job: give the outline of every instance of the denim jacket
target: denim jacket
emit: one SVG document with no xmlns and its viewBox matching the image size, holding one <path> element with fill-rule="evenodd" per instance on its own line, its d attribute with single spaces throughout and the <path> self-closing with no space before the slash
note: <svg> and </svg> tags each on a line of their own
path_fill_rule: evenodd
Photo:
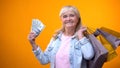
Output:
<svg viewBox="0 0 120 68">
<path fill-rule="evenodd" d="M 75 35 L 72 37 L 70 44 L 71 42 L 70 47 L 70 48 L 69 52 L 70 50 L 69 54 L 70 68 L 87 68 L 86 61 L 87 60 L 88 60 L 92 59 L 94 55 L 94 51 L 90 42 L 89 39 L 88 39 L 85 37 L 81 38 L 83 39 L 78 40 Z M 61 34 L 62 36 L 61 32 L 59 35 L 58 33 L 57 39 L 53 40 L 53 37 L 51 40 L 49 44 L 48 45 L 48 46 L 44 52 L 42 52 L 42 50 L 40 48 L 39 46 L 35 51 L 33 51 L 36 57 L 40 62 L 42 64 L 46 64 L 50 62 L 50 68 L 55 68 L 55 57 L 58 50 L 61 44 Z"/>
</svg>

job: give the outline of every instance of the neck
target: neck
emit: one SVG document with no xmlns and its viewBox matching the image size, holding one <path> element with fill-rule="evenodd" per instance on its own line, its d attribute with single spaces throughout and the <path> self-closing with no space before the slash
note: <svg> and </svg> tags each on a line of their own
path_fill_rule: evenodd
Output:
<svg viewBox="0 0 120 68">
<path fill-rule="evenodd" d="M 74 35 L 75 31 L 75 29 L 71 28 L 65 28 L 64 35 L 69 36 L 70 36 Z"/>
</svg>

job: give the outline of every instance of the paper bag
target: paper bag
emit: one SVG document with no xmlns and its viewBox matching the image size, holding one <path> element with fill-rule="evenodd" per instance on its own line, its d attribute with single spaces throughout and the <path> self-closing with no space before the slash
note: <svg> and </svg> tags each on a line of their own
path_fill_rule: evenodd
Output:
<svg viewBox="0 0 120 68">
<path fill-rule="evenodd" d="M 113 59 L 117 56 L 117 54 L 115 50 L 109 42 L 101 35 L 100 35 L 97 37 L 103 45 L 108 51 L 108 52 L 107 60 L 105 61 L 109 61 Z"/>
<path fill-rule="evenodd" d="M 120 32 L 115 31 L 111 29 L 105 27 L 101 27 L 100 29 L 112 35 L 118 37 L 116 38 L 120 38 Z"/>
<path fill-rule="evenodd" d="M 94 58 L 93 59 L 88 61 L 88 68 L 102 68 L 103 65 L 107 58 L 108 52 L 100 42 L 93 34 L 91 34 L 86 37 L 88 37 L 90 41 L 93 46 L 95 54 Z"/>
<path fill-rule="evenodd" d="M 111 34 L 110 34 L 107 32 L 103 30 L 99 29 L 96 30 L 99 31 L 102 36 L 111 44 L 114 49 L 115 49 L 119 46 L 117 45 L 120 45 L 120 39 L 116 37 Z"/>
</svg>

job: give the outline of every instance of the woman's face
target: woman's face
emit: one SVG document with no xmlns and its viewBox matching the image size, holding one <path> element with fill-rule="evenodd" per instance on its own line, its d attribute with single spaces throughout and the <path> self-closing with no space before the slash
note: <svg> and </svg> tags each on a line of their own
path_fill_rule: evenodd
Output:
<svg viewBox="0 0 120 68">
<path fill-rule="evenodd" d="M 63 14 L 62 13 L 61 19 L 62 23 L 65 28 L 75 28 L 77 24 L 79 19 L 77 15 L 72 11 L 69 10 L 67 11 Z"/>
</svg>

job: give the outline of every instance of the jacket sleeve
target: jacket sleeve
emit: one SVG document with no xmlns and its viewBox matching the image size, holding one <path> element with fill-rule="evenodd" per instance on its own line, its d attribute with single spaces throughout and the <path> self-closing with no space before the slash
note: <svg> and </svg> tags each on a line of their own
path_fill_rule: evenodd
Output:
<svg viewBox="0 0 120 68">
<path fill-rule="evenodd" d="M 52 38 L 45 51 L 46 52 L 42 52 L 41 48 L 39 47 L 35 50 L 33 52 L 36 57 L 40 62 L 42 64 L 46 64 L 50 62 L 50 57 L 52 48 L 53 40 Z"/>
<path fill-rule="evenodd" d="M 94 51 L 92 45 L 89 40 L 90 39 L 88 39 L 85 37 L 83 37 L 83 38 L 79 40 L 80 46 L 81 44 L 81 49 L 84 59 L 89 60 L 93 58 L 94 56 Z"/>
</svg>

